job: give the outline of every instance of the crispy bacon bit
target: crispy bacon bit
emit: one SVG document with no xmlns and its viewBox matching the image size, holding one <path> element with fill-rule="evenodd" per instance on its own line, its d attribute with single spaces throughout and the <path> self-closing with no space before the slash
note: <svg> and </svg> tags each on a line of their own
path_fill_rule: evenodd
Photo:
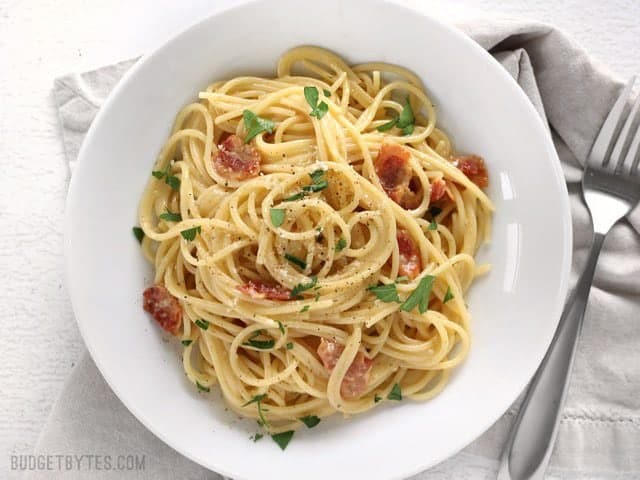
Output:
<svg viewBox="0 0 640 480">
<path fill-rule="evenodd" d="M 396 144 L 390 144 L 384 143 L 374 163 L 375 169 L 384 190 L 390 198 L 404 208 L 409 209 L 416 208 L 420 202 L 420 197 L 418 193 L 411 188 L 412 171 L 408 163 L 410 156 L 409 151 L 401 146 Z"/>
<path fill-rule="evenodd" d="M 218 147 L 218 152 L 213 155 L 214 165 L 217 172 L 222 176 L 229 179 L 238 180 L 242 180 L 257 176 L 260 171 L 260 166 L 261 156 L 257 149 L 251 145 L 245 145 L 238 135 L 229 135 Z"/>
<path fill-rule="evenodd" d="M 446 183 L 443 179 L 438 179 L 431 183 L 430 202 L 436 202 L 440 200 L 445 196 L 446 192 Z"/>
<path fill-rule="evenodd" d="M 291 291 L 285 288 L 280 285 L 267 283 L 257 280 L 249 280 L 247 283 L 241 286 L 237 287 L 240 291 L 248 295 L 253 298 L 258 299 L 281 300 L 289 300 L 291 297 Z"/>
<path fill-rule="evenodd" d="M 351 399 L 358 398 L 366 390 L 373 361 L 365 356 L 362 352 L 358 352 L 354 360 L 347 371 L 341 385 L 341 393 L 343 397 Z M 317 350 L 318 355 L 322 361 L 325 368 L 330 372 L 334 369 L 340 356 L 344 350 L 343 346 L 332 340 L 322 339 Z"/>
<path fill-rule="evenodd" d="M 488 172 L 484 160 L 480 157 L 476 155 L 465 155 L 463 156 L 458 156 L 453 158 L 454 165 L 459 169 L 474 183 L 480 188 L 484 188 L 488 186 Z"/>
<path fill-rule="evenodd" d="M 182 307 L 176 298 L 172 296 L 166 288 L 160 283 L 146 289 L 143 293 L 143 307 L 145 311 L 149 312 L 165 331 L 172 333 L 174 335 L 178 334 L 182 321 Z"/>
<path fill-rule="evenodd" d="M 422 270 L 422 266 L 419 249 L 407 231 L 403 229 L 398 229 L 397 234 L 397 239 L 399 250 L 399 270 L 398 272 L 400 276 L 406 276 L 412 279 L 418 276 Z"/>
</svg>

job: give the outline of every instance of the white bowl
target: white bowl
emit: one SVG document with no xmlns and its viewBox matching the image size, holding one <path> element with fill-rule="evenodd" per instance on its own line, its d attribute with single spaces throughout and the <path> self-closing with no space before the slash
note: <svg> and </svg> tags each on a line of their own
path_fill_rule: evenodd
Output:
<svg viewBox="0 0 640 480">
<path fill-rule="evenodd" d="M 487 53 L 460 32 L 406 8 L 384 2 L 327 0 L 317 4 L 287 0 L 270 0 L 245 4 L 201 21 L 138 62 L 117 87 L 98 114 L 84 142 L 70 188 L 67 207 L 65 243 L 70 294 L 80 330 L 93 359 L 114 392 L 146 427 L 182 454 L 207 467 L 237 479 L 276 478 L 283 480 L 342 478 L 392 479 L 405 477 L 430 467 L 463 448 L 493 424 L 518 396 L 532 376 L 552 338 L 566 293 L 571 255 L 571 232 L 567 191 L 548 131 L 519 87 Z M 480 259 L 494 264 L 491 273 L 472 287 L 468 300 L 473 318 L 472 352 L 441 394 L 427 403 L 401 402 L 355 418 L 326 420 L 312 430 L 300 429 L 284 453 L 268 438 L 254 444 L 247 437 L 256 431 L 255 422 L 241 421 L 226 412 L 219 394 L 200 395 L 186 380 L 176 351 L 141 309 L 141 292 L 153 277 L 130 230 L 136 222 L 137 205 L 157 153 L 168 136 L 176 113 L 210 82 L 240 74 L 274 75 L 277 58 L 289 48 L 303 44 L 319 45 L 334 50 L 349 62 L 384 61 L 408 67 L 422 78 L 439 114 L 438 124 L 449 133 L 460 151 L 476 152 L 487 158 L 491 181 L 489 195 L 496 204 L 492 244 L 481 250 Z"/>
</svg>

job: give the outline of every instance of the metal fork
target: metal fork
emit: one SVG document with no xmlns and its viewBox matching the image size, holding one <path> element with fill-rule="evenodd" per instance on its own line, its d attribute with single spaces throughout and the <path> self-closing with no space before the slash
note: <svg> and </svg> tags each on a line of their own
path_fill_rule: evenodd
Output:
<svg viewBox="0 0 640 480">
<path fill-rule="evenodd" d="M 594 231 L 593 242 L 586 265 L 574 290 L 566 305 L 553 340 L 545 357 L 530 385 L 502 455 L 498 480 L 535 480 L 542 479 L 550 458 L 558 428 L 561 408 L 565 399 L 569 377 L 599 254 L 606 235 L 614 224 L 628 213 L 640 200 L 640 174 L 638 165 L 640 145 L 640 128 L 637 124 L 640 119 L 640 95 L 631 108 L 627 107 L 635 77 L 633 77 L 623 90 L 602 126 L 588 157 L 582 180 L 582 193 L 590 212 Z"/>
</svg>

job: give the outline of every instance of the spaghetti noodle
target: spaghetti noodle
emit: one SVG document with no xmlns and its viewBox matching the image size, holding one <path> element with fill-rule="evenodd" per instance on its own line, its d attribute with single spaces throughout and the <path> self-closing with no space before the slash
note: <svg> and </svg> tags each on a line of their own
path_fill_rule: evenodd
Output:
<svg viewBox="0 0 640 480">
<path fill-rule="evenodd" d="M 159 156 L 139 207 L 143 252 L 155 269 L 155 285 L 144 291 L 145 306 L 163 328 L 182 338 L 184 371 L 201 391 L 218 384 L 228 405 L 240 415 L 255 418 L 272 434 L 291 431 L 303 424 L 300 419 L 319 418 L 335 413 L 354 414 L 366 411 L 390 399 L 428 400 L 443 389 L 452 369 L 463 361 L 470 347 L 469 314 L 463 297 L 475 277 L 489 268 L 475 265 L 474 254 L 489 234 L 492 204 L 481 188 L 488 183 L 483 161 L 474 155 L 455 156 L 450 139 L 436 127 L 436 114 L 417 76 L 400 67 L 374 62 L 351 67 L 335 54 L 316 47 L 298 47 L 286 53 L 278 63 L 276 78 L 244 77 L 213 83 L 178 114 L 171 134 Z"/>
</svg>

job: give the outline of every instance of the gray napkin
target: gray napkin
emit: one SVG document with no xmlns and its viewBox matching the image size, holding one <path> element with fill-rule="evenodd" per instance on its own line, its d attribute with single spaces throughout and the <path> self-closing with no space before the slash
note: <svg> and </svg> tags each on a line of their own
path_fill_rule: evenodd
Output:
<svg viewBox="0 0 640 480">
<path fill-rule="evenodd" d="M 640 333 L 638 314 L 640 306 L 640 217 L 637 210 L 630 218 L 619 223 L 607 238 L 599 264 L 557 440 L 549 471 L 549 478 L 577 479 L 602 478 L 640 478 Z M 491 53 L 518 82 L 543 118 L 548 121 L 563 167 L 571 198 L 574 234 L 574 282 L 592 241 L 588 212 L 578 196 L 581 166 L 599 129 L 621 86 L 582 50 L 559 31 L 549 26 L 525 21 L 479 19 L 459 26 Z M 40 437 L 36 454 L 95 455 L 136 455 L 144 460 L 143 469 L 114 471 L 91 469 L 93 479 L 147 478 L 220 479 L 218 475 L 203 468 L 175 452 L 143 427 L 120 402 L 105 383 L 89 356 L 86 352 L 67 382 Z M 78 75 L 71 75 L 55 80 L 55 91 L 67 158 L 72 168 L 82 139 L 101 103 L 121 76 L 134 62 L 130 61 Z M 488 431 L 459 454 L 412 479 L 470 479 L 495 478 L 499 454 L 517 409 L 517 403 Z M 29 473 L 27 478 L 87 478 L 86 462 L 81 469 Z"/>
</svg>

